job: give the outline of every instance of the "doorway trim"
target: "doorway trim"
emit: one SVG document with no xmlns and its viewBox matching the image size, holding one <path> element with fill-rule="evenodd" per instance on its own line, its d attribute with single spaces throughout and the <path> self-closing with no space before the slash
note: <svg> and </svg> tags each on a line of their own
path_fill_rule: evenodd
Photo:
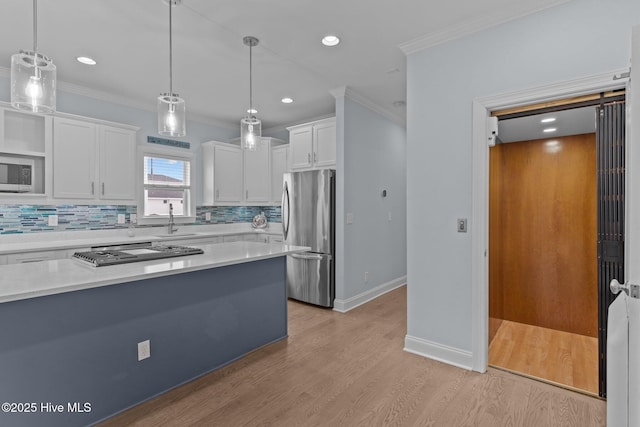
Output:
<svg viewBox="0 0 640 427">
<path fill-rule="evenodd" d="M 571 80 L 499 95 L 473 99 L 472 142 L 472 210 L 471 223 L 472 255 L 471 259 L 472 279 L 472 370 L 485 373 L 488 365 L 488 321 L 489 317 L 488 300 L 489 287 L 488 280 L 489 174 L 489 147 L 487 137 L 487 122 L 492 111 L 567 98 L 618 89 L 625 88 L 629 77 L 619 78 L 628 69 L 623 69 Z"/>
</svg>

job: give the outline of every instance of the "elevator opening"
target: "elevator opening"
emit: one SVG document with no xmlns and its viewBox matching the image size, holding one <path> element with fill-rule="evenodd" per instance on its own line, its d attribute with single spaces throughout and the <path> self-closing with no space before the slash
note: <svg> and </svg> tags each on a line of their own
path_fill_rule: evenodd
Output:
<svg viewBox="0 0 640 427">
<path fill-rule="evenodd" d="M 583 392 L 606 397 L 606 310 L 612 299 L 608 290 L 609 276 L 619 276 L 623 265 L 621 246 L 623 242 L 624 182 L 624 91 L 594 95 L 588 98 L 493 113 L 499 118 L 498 144 L 490 149 L 489 196 L 489 364 Z"/>
</svg>

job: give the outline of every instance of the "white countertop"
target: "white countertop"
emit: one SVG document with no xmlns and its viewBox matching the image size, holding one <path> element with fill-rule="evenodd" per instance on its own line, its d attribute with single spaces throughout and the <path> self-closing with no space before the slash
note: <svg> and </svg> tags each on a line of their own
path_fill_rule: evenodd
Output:
<svg viewBox="0 0 640 427">
<path fill-rule="evenodd" d="M 204 249 L 204 254 L 101 267 L 95 267 L 73 259 L 66 259 L 23 264 L 13 264 L 0 266 L 0 303 L 51 295 L 157 277 L 213 268 L 271 258 L 308 251 L 308 247 L 291 246 L 279 243 L 241 242 L 209 244 L 200 245 L 196 243 L 189 245 Z"/>
<path fill-rule="evenodd" d="M 191 239 L 202 239 L 240 234 L 259 234 L 282 235 L 281 223 L 271 223 L 267 229 L 253 229 L 249 223 L 235 223 L 233 224 L 218 224 L 195 226 L 181 226 L 177 233 L 171 235 L 167 235 L 167 227 L 147 227 L 135 228 L 135 236 L 128 236 L 128 229 L 102 230 L 92 230 L 14 234 L 0 235 L 0 255 L 13 253 L 82 248 L 130 243 L 151 242 Z"/>
</svg>

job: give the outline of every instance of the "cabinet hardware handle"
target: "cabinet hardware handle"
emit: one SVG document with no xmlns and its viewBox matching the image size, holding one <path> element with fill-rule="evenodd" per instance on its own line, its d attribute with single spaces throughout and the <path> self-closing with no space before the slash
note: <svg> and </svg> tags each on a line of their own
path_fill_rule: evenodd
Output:
<svg viewBox="0 0 640 427">
<path fill-rule="evenodd" d="M 216 189 L 216 197 L 215 195 L 216 200 L 219 199 L 219 189 Z"/>
<path fill-rule="evenodd" d="M 102 186 L 102 195 L 106 194 L 105 193 L 105 184 L 103 181 Z"/>
<path fill-rule="evenodd" d="M 245 199 L 248 199 L 248 190 L 246 190 L 245 193 Z"/>
<path fill-rule="evenodd" d="M 95 185 L 94 184 L 96 183 L 92 182 L 91 185 L 91 192 L 93 196 L 95 193 L 94 189 Z"/>
<path fill-rule="evenodd" d="M 311 164 L 311 153 L 308 153 L 308 164 Z"/>
<path fill-rule="evenodd" d="M 318 153 L 314 152 L 314 163 L 317 162 L 317 154 Z"/>
</svg>

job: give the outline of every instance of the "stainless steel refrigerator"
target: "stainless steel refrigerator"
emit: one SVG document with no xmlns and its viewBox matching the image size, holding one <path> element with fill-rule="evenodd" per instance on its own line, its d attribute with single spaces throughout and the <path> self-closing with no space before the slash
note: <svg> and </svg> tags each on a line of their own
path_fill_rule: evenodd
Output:
<svg viewBox="0 0 640 427">
<path fill-rule="evenodd" d="M 309 252 L 287 256 L 287 283 L 288 297 L 294 299 L 325 307 L 332 307 L 335 295 L 335 265 L 334 261 L 335 245 L 335 170 L 325 169 L 319 170 L 285 173 L 284 178 L 282 204 L 282 221 L 285 244 L 312 247 Z"/>
</svg>

